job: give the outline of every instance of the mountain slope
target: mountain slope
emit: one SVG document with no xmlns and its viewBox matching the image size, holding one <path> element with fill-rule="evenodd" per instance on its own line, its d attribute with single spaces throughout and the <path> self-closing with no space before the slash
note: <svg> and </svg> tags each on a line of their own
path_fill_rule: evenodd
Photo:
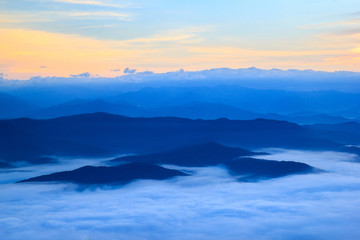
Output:
<svg viewBox="0 0 360 240">
<path fill-rule="evenodd" d="M 71 171 L 67 171 L 50 174 L 36 177 L 20 181 L 18 183 L 25 182 L 69 182 L 83 184 L 125 184 L 132 181 L 140 179 L 147 179 L 162 180 L 177 176 L 184 176 L 188 175 L 180 171 L 164 168 L 156 165 L 145 163 L 130 163 L 128 164 L 122 165 L 115 167 L 101 167 L 87 166 L 76 169 Z"/>
<path fill-rule="evenodd" d="M 144 155 L 127 156 L 118 158 L 111 160 L 111 162 L 144 162 L 151 163 L 170 164 L 182 166 L 186 166 L 197 167 L 215 165 L 223 163 L 232 159 L 236 157 L 245 156 L 250 156 L 258 154 L 261 154 L 238 148 L 227 147 L 213 142 L 192 146 L 189 146 L 174 150 L 170 151 L 152 154 Z"/>
<path fill-rule="evenodd" d="M 280 161 L 266 160 L 250 158 L 240 158 L 224 163 L 224 166 L 229 169 L 232 174 L 239 177 L 239 181 L 254 181 L 263 179 L 267 179 L 281 177 L 294 174 L 304 174 L 309 173 L 320 172 L 320 171 L 304 163 L 289 161 Z"/>
<path fill-rule="evenodd" d="M 344 122 L 346 123 L 334 124 L 319 124 L 309 125 L 303 126 L 317 133 L 320 137 L 328 139 L 333 141 L 342 142 L 343 144 L 350 145 L 360 145 L 360 124 L 356 122 Z"/>
<path fill-rule="evenodd" d="M 335 124 L 319 124 L 307 125 L 306 127 L 308 128 L 320 130 L 335 131 L 336 131 L 359 134 L 360 136 L 360 123 L 356 122 L 343 122 L 345 123 Z"/>
<path fill-rule="evenodd" d="M 145 155 L 129 156 L 114 159 L 109 162 L 136 162 L 157 163 L 191 167 L 222 166 L 227 168 L 232 175 L 237 176 L 239 181 L 258 181 L 256 180 L 275 178 L 295 174 L 301 174 L 312 173 L 320 171 L 304 163 L 287 161 L 275 161 L 258 159 L 246 157 L 245 156 L 259 155 L 265 153 L 256 153 L 239 148 L 228 147 L 215 143 L 206 143 L 199 145 L 191 146 L 178 149 L 161 153 Z"/>
<path fill-rule="evenodd" d="M 153 153 L 206 142 L 216 142 L 233 146 L 242 146 L 246 148 L 276 147 L 310 149 L 334 149 L 342 145 L 328 139 L 319 137 L 317 132 L 289 122 L 260 119 L 252 120 L 230 120 L 226 119 L 208 120 L 194 120 L 178 118 L 132 118 L 102 113 L 95 113 L 45 120 L 19 119 L 0 121 L 0 156 L 0 160 L 27 161 L 32 158 L 51 155 L 72 156 L 106 156 L 127 153 Z"/>
</svg>

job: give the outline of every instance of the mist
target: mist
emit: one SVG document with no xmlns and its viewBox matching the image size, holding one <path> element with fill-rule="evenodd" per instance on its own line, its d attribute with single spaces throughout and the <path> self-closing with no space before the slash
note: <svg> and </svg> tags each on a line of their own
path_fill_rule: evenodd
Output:
<svg viewBox="0 0 360 240">
<path fill-rule="evenodd" d="M 319 174 L 296 175 L 259 182 L 247 183 L 238 182 L 223 169 L 219 167 L 197 168 L 178 168 L 184 171 L 194 172 L 192 176 L 175 178 L 165 181 L 140 180 L 121 187 L 86 188 L 79 191 L 75 184 L 15 184 L 11 182 L 19 179 L 23 173 L 2 172 L 6 181 L 2 181 L 0 200 L 0 238 L 12 240 L 25 238 L 29 240 L 56 239 L 128 239 L 132 240 L 145 239 L 265 239 L 359 239 L 360 233 L 358 226 L 360 207 L 360 165 L 355 155 L 345 153 L 285 150 L 281 149 L 265 149 L 273 155 L 260 156 L 267 159 L 300 161 L 322 169 L 327 172 Z M 30 173 L 37 175 L 41 171 L 29 168 L 26 176 Z"/>
</svg>

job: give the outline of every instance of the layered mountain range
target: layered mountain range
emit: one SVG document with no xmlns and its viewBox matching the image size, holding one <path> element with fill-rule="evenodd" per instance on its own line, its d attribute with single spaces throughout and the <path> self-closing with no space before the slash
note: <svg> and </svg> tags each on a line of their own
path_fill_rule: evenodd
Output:
<svg viewBox="0 0 360 240">
<path fill-rule="evenodd" d="M 21 161 L 35 163 L 54 161 L 50 156 L 82 156 L 91 157 L 112 156 L 118 154 L 130 154 L 153 153 L 211 141 L 233 146 L 243 147 L 252 149 L 256 148 L 273 147 L 321 150 L 338 150 L 350 144 L 355 145 L 360 144 L 359 135 L 356 130 L 352 131 L 353 128 L 357 129 L 357 122 L 348 128 L 343 128 L 337 131 L 332 130 L 334 125 L 316 126 L 301 126 L 290 122 L 260 119 L 250 120 L 230 120 L 226 119 L 208 120 L 195 120 L 170 117 L 148 118 L 132 118 L 104 113 L 94 113 L 44 120 L 22 119 L 0 120 L 0 132 L 1 136 L 0 153 L 1 161 L 9 163 Z"/>
</svg>

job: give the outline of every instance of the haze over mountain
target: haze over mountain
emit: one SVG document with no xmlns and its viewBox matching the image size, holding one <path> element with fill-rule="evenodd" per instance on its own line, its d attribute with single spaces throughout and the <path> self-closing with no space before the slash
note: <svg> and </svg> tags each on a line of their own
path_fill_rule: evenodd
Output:
<svg viewBox="0 0 360 240">
<path fill-rule="evenodd" d="M 328 123 L 340 123 L 350 121 L 359 121 L 360 116 L 354 110 L 360 101 L 360 93 L 333 91 L 311 91 L 268 89 L 245 88 L 238 85 L 228 83 L 220 85 L 183 85 L 175 83 L 171 87 L 152 83 L 117 83 L 113 84 L 97 83 L 69 83 L 50 85 L 42 84 L 40 80 L 39 85 L 25 84 L 17 86 L 10 86 L 0 87 L 1 91 L 14 98 L 21 98 L 22 103 L 30 107 L 11 107 L 13 112 L 6 110 L 0 111 L 0 118 L 28 117 L 33 118 L 51 118 L 85 113 L 104 112 L 133 117 L 147 117 L 172 116 L 196 119 L 213 119 L 225 117 L 231 119 L 239 119 L 243 120 L 261 118 L 280 120 L 284 120 L 301 124 Z M 8 104 L 5 97 L 1 102 L 3 106 L 13 106 L 10 99 Z"/>
<path fill-rule="evenodd" d="M 89 113 L 103 112 L 132 117 L 178 117 L 194 119 L 203 119 L 208 120 L 222 118 L 226 118 L 234 120 L 250 120 L 260 118 L 287 121 L 302 124 L 329 123 L 342 123 L 352 121 L 355 119 L 349 119 L 337 116 L 333 116 L 325 114 L 318 114 L 314 112 L 303 112 L 286 115 L 271 113 L 265 114 L 252 112 L 228 105 L 216 103 L 195 102 L 187 103 L 182 105 L 163 107 L 151 108 L 147 108 L 124 103 L 111 103 L 101 100 L 79 100 L 81 99 L 52 106 L 47 108 L 43 108 L 19 114 L 19 117 L 28 117 L 38 119 L 45 119 Z"/>
<path fill-rule="evenodd" d="M 137 107 L 129 104 L 111 103 L 99 99 L 95 100 L 84 100 L 79 99 L 63 103 L 58 105 L 54 105 L 46 108 L 37 109 L 26 113 L 23 113 L 24 117 L 28 117 L 38 119 L 45 119 L 61 117 L 66 116 L 76 115 L 88 113 L 104 112 L 112 114 L 115 114 L 127 116 L 133 116 L 146 115 L 146 110 L 140 107 Z"/>
<path fill-rule="evenodd" d="M 27 111 L 33 110 L 35 107 L 26 101 L 22 99 L 8 94 L 2 93 L 0 91 L 0 118 L 15 118 L 21 116 Z"/>
<path fill-rule="evenodd" d="M 304 112 L 329 113 L 338 112 L 342 110 L 347 110 L 358 105 L 360 98 L 360 93 L 353 93 L 333 91 L 288 91 L 272 89 L 263 89 L 245 88 L 227 84 L 229 85 L 220 85 L 212 87 L 174 87 L 146 88 L 121 94 L 111 99 L 113 101 L 126 102 L 133 105 L 139 105 L 145 107 L 154 107 L 173 106 L 186 104 L 194 102 L 199 102 L 216 103 L 228 105 L 240 108 L 251 112 L 270 113 L 291 113 Z"/>
</svg>

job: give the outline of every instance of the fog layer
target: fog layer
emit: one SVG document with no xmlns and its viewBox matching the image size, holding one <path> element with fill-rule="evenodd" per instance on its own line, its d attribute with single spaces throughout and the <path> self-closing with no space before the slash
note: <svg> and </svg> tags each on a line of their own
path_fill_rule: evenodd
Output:
<svg viewBox="0 0 360 240">
<path fill-rule="evenodd" d="M 332 152 L 305 152 L 275 149 L 266 149 L 267 152 L 271 151 L 273 155 L 260 157 L 269 159 L 301 161 L 327 171 L 326 173 L 317 174 L 297 175 L 254 183 L 238 183 L 223 169 L 217 167 L 205 168 L 180 168 L 196 172 L 193 176 L 176 178 L 166 181 L 139 181 L 114 189 L 106 188 L 97 188 L 77 191 L 76 186 L 69 184 L 12 184 L 11 179 L 18 180 L 22 173 L 0 173 L 6 180 L 1 184 L 0 207 L 0 239 L 8 240 L 23 239 L 31 240 L 56 239 L 130 239 L 234 239 L 238 240 L 259 239 L 360 239 L 360 166 L 355 155 Z"/>
</svg>

